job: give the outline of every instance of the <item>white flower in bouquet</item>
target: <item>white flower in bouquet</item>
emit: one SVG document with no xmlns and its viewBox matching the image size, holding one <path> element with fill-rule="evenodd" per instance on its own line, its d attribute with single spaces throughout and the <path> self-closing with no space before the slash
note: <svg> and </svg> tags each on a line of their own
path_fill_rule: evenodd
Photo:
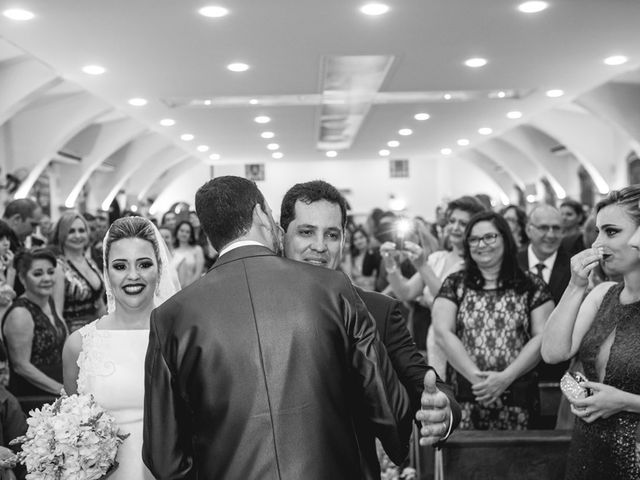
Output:
<svg viewBox="0 0 640 480">
<path fill-rule="evenodd" d="M 26 480 L 96 480 L 104 477 L 115 464 L 115 459 L 118 447 L 127 436 L 120 434 L 112 416 L 97 404 L 91 395 L 76 395 L 59 397 L 53 404 L 46 404 L 40 409 L 32 410 L 27 420 L 28 429 L 25 435 L 16 439 L 11 443 L 22 444 L 22 450 L 18 453 L 19 461 L 26 466 L 27 472 Z"/>
</svg>

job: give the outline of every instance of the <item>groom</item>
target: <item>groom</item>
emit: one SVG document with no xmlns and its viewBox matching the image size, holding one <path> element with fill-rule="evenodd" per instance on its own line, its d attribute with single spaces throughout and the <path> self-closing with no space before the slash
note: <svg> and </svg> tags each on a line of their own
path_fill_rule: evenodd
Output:
<svg viewBox="0 0 640 480">
<path fill-rule="evenodd" d="M 354 412 L 364 415 L 392 460 L 401 462 L 408 452 L 411 417 L 408 395 L 396 377 L 370 316 L 345 275 L 278 257 L 280 234 L 269 207 L 254 183 L 242 178 L 226 176 L 210 180 L 196 193 L 196 208 L 203 228 L 220 257 L 208 274 L 171 298 L 152 313 L 145 372 L 144 429 L 143 460 L 157 479 L 218 479 L 348 480 L 364 478 L 354 426 Z"/>
</svg>

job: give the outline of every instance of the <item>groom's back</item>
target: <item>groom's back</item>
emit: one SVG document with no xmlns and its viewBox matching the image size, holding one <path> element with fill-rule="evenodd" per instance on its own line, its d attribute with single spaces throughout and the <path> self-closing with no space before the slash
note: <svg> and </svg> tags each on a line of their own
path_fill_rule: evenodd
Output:
<svg viewBox="0 0 640 480">
<path fill-rule="evenodd" d="M 160 348 L 169 365 L 180 398 L 176 399 L 193 432 L 193 455 L 200 479 L 357 479 L 362 477 L 351 417 L 354 402 L 351 360 L 344 322 L 345 312 L 355 300 L 350 285 L 342 274 L 290 261 L 268 254 L 261 247 L 242 247 L 225 255 L 207 275 L 155 311 L 153 324 L 164 343 Z"/>
</svg>

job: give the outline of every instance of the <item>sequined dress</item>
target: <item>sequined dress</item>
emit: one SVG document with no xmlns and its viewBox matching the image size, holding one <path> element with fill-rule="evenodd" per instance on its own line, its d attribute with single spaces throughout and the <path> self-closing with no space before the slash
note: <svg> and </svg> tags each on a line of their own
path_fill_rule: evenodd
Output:
<svg viewBox="0 0 640 480">
<path fill-rule="evenodd" d="M 153 480 L 153 477 L 142 461 L 143 408 L 144 392 L 144 364 L 149 335 L 149 330 L 104 330 L 96 328 L 101 320 L 97 320 L 80 329 L 82 340 L 82 349 L 77 361 L 79 368 L 78 393 L 93 394 L 96 402 L 114 416 L 120 430 L 130 435 L 118 449 L 117 459 L 119 467 L 108 480 Z"/>
<path fill-rule="evenodd" d="M 597 382 L 600 378 L 596 369 L 596 361 L 601 346 L 611 334 L 615 335 L 606 365 L 603 383 L 633 394 L 640 395 L 640 302 L 623 305 L 618 299 L 625 284 L 620 283 L 610 288 L 605 295 L 591 327 L 584 337 L 578 353 L 588 379 Z M 578 419 L 576 421 L 567 464 L 566 480 L 610 479 L 623 480 L 640 479 L 640 470 L 637 457 L 637 441 L 640 423 L 640 414 L 628 412 L 621 412 L 606 419 L 599 419 L 590 424 Z"/>
</svg>

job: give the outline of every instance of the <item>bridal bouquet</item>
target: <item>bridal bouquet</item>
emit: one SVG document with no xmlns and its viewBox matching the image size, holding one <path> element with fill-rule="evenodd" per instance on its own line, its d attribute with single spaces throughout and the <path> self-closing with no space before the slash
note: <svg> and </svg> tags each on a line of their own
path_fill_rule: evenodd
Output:
<svg viewBox="0 0 640 480">
<path fill-rule="evenodd" d="M 27 421 L 28 429 L 25 435 L 14 440 L 13 443 L 22 445 L 22 449 L 18 454 L 19 461 L 26 466 L 27 472 L 26 480 L 94 480 L 105 478 L 116 465 L 115 459 L 118 447 L 127 436 L 119 433 L 113 417 L 97 404 L 92 395 L 75 395 L 59 397 L 53 404 L 45 404 L 42 408 L 31 411 Z"/>
<path fill-rule="evenodd" d="M 384 451 L 380 442 L 376 438 L 376 448 L 381 471 L 381 480 L 416 480 L 417 478 L 416 470 L 410 467 L 401 468 L 395 465 L 388 457 Z"/>
</svg>

